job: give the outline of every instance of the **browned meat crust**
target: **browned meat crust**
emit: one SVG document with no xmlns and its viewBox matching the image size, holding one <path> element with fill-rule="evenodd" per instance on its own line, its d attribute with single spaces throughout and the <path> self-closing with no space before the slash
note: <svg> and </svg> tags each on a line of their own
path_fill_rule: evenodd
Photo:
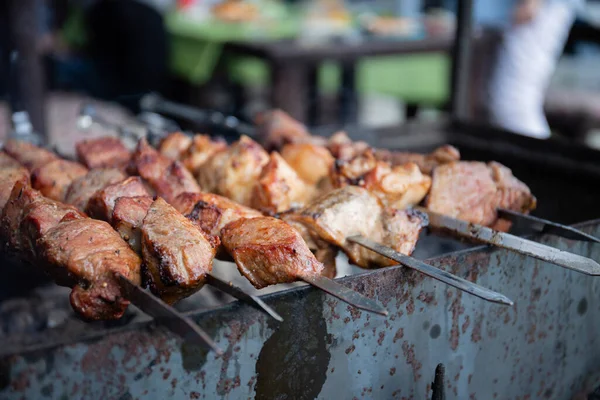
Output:
<svg viewBox="0 0 600 400">
<path fill-rule="evenodd" d="M 88 170 L 82 165 L 75 162 L 59 159 L 50 162 L 33 170 L 31 174 L 31 182 L 34 189 L 38 190 L 46 197 L 59 201 L 63 201 L 67 190 L 70 184 L 76 179 L 87 174 Z"/>
<path fill-rule="evenodd" d="M 301 179 L 311 185 L 315 185 L 328 176 L 334 161 L 333 157 L 327 148 L 310 143 L 291 143 L 284 146 L 281 152 L 283 159 L 294 169 Z"/>
<path fill-rule="evenodd" d="M 168 202 L 172 201 L 180 194 L 186 192 L 200 192 L 200 187 L 191 173 L 178 161 L 174 161 L 163 155 L 149 145 L 145 139 L 141 139 L 133 158 L 133 162 L 138 174 L 155 190 L 157 196 L 163 197 Z"/>
<path fill-rule="evenodd" d="M 430 175 L 437 166 L 461 160 L 460 159 L 460 152 L 454 147 L 450 145 L 445 145 L 435 149 L 433 152 L 427 154 L 393 151 L 378 149 L 374 152 L 378 160 L 389 162 L 392 166 L 403 165 L 407 163 L 415 163 L 423 173 Z"/>
<path fill-rule="evenodd" d="M 29 184 L 29 171 L 18 163 L 17 161 L 4 152 L 0 150 L 0 214 L 9 198 L 15 184 L 18 182 Z"/>
<path fill-rule="evenodd" d="M 310 134 L 307 130 L 305 126 L 281 110 L 276 109 L 263 112 L 258 115 L 255 120 L 258 129 L 260 140 L 266 149 L 270 150 L 279 149 L 285 144 L 304 140 L 310 138 Z"/>
<path fill-rule="evenodd" d="M 497 221 L 497 208 L 502 207 L 525 213 L 535 208 L 536 202 L 528 187 L 513 176 L 509 169 L 497 163 L 486 164 L 481 162 L 456 162 L 442 165 L 436 168 L 433 173 L 433 183 L 426 202 L 427 207 L 435 212 L 477 224 L 503 229 L 507 229 L 510 225 L 503 221 Z"/>
<path fill-rule="evenodd" d="M 234 259 L 241 273 L 258 289 L 274 284 L 294 282 L 303 276 L 318 275 L 322 274 L 324 266 L 314 256 L 298 232 L 288 224 L 281 220 L 270 217 L 262 217 L 248 219 L 242 218 L 229 224 L 222 229 L 222 243 Z"/>
<path fill-rule="evenodd" d="M 26 168 L 31 171 L 52 161 L 58 160 L 60 158 L 50 151 L 34 145 L 28 142 L 9 139 L 4 146 L 4 151 L 9 155 L 15 159 Z"/>
<path fill-rule="evenodd" d="M 37 242 L 47 270 L 59 284 L 74 286 L 70 297 L 73 308 L 86 319 L 95 320 L 116 319 L 121 317 L 130 302 L 122 296 L 120 287 L 113 273 L 118 272 L 136 284 L 140 284 L 140 270 L 141 260 L 106 222 L 86 218 L 61 222 L 49 230 Z"/>
<path fill-rule="evenodd" d="M 172 160 L 177 160 L 181 161 L 184 155 L 188 149 L 192 144 L 192 138 L 185 134 L 181 132 L 175 132 L 170 134 L 162 140 L 157 150 L 163 155 L 167 157 Z"/>
<path fill-rule="evenodd" d="M 20 233 L 20 225 L 25 211 L 32 203 L 40 201 L 44 199 L 40 192 L 30 187 L 28 183 L 19 181 L 14 186 L 6 204 L 2 211 L 2 215 L 0 219 L 0 236 L 2 239 L 0 243 L 4 250 L 16 253 L 22 253 L 24 249 L 24 244 L 22 244 L 22 236 Z"/>
<path fill-rule="evenodd" d="M 182 161 L 185 167 L 195 175 L 197 175 L 205 163 L 215 154 L 227 150 L 227 143 L 222 139 L 214 139 L 207 135 L 194 135 L 192 144 L 183 156 Z"/>
<path fill-rule="evenodd" d="M 121 197 L 127 197 L 148 196 L 150 195 L 140 177 L 131 177 L 119 182 L 109 185 L 98 191 L 90 198 L 86 211 L 90 217 L 110 222 L 111 220 L 116 200 Z"/>
<path fill-rule="evenodd" d="M 144 277 L 153 293 L 159 296 L 168 303 L 173 303 L 192 294 L 203 286 L 207 275 L 212 269 L 212 263 L 219 241 L 200 230 L 195 225 L 162 199 L 158 198 L 151 206 L 142 224 L 142 253 L 144 261 Z"/>
<path fill-rule="evenodd" d="M 202 230 L 213 236 L 220 236 L 222 228 L 229 223 L 241 218 L 249 218 L 262 217 L 261 213 L 251 208 L 243 206 L 227 198 L 217 195 L 209 193 L 183 193 L 176 198 L 172 205 L 180 212 L 196 223 Z"/>
<path fill-rule="evenodd" d="M 152 197 L 142 196 L 136 197 L 121 197 L 116 200 L 111 223 L 114 229 L 118 231 L 121 236 L 130 246 L 136 253 L 141 254 L 141 227 L 144 219 L 153 201 Z"/>
<path fill-rule="evenodd" d="M 84 140 L 76 144 L 76 151 L 78 160 L 90 169 L 95 168 L 110 168 L 125 169 L 130 161 L 131 157 L 131 152 L 125 146 L 119 138 L 113 137 L 100 137 L 100 138 Z"/>
<path fill-rule="evenodd" d="M 84 211 L 87 209 L 88 203 L 95 193 L 109 185 L 117 183 L 124 180 L 126 176 L 121 170 L 114 168 L 100 168 L 90 170 L 87 174 L 74 180 L 69 187 L 65 196 L 65 203 L 73 205 L 79 210 Z"/>
</svg>

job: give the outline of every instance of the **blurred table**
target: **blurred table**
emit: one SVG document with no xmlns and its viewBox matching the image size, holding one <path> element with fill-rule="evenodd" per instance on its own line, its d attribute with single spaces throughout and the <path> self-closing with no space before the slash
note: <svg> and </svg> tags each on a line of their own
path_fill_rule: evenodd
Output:
<svg viewBox="0 0 600 400">
<path fill-rule="evenodd" d="M 368 58 L 424 53 L 448 53 L 452 50 L 453 40 L 452 36 L 417 39 L 408 38 L 390 39 L 367 39 L 354 42 L 334 40 L 312 45 L 305 44 L 295 39 L 290 39 L 263 41 L 232 41 L 225 44 L 224 51 L 227 55 L 247 56 L 259 58 L 267 62 L 271 75 L 271 98 L 272 106 L 283 109 L 299 120 L 311 124 L 317 119 L 316 99 L 318 95 L 317 70 L 323 63 L 331 61 L 341 64 L 341 86 L 338 97 L 340 114 L 339 119 L 341 123 L 354 123 L 356 114 L 356 66 L 359 61 Z M 402 70 L 399 70 L 397 79 L 401 79 Z"/>
</svg>

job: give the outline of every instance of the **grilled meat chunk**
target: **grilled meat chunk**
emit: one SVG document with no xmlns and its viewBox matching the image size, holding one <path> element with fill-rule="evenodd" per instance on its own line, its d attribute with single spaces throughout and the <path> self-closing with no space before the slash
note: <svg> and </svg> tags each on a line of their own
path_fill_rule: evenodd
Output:
<svg viewBox="0 0 600 400">
<path fill-rule="evenodd" d="M 4 151 L 16 160 L 30 171 L 31 171 L 52 161 L 59 160 L 58 156 L 52 152 L 27 142 L 10 139 L 4 144 Z"/>
<path fill-rule="evenodd" d="M 114 168 L 99 168 L 91 170 L 85 175 L 74 180 L 69 187 L 66 193 L 64 201 L 65 203 L 70 204 L 82 211 L 86 210 L 90 199 L 93 197 L 96 192 L 108 186 L 124 180 L 126 176 L 121 170 Z"/>
<path fill-rule="evenodd" d="M 186 192 L 200 192 L 200 188 L 192 174 L 178 161 L 174 161 L 163 155 L 149 145 L 145 139 L 141 139 L 135 152 L 133 158 L 134 165 L 137 172 L 155 191 L 157 196 L 163 197 L 169 202 L 173 200 L 180 194 Z"/>
<path fill-rule="evenodd" d="M 409 163 L 413 163 L 417 164 L 420 170 L 427 175 L 431 175 L 433 170 L 440 165 L 458 161 L 460 160 L 460 152 L 454 147 L 450 145 L 446 145 L 436 148 L 432 153 L 426 154 L 383 150 L 379 149 L 375 151 L 375 155 L 378 160 L 389 162 L 392 166 L 403 165 Z"/>
<path fill-rule="evenodd" d="M 274 214 L 282 212 L 302 206 L 311 198 L 314 191 L 313 187 L 307 185 L 277 152 L 271 153 L 269 162 L 264 166 L 252 193 L 251 202 L 251 206 L 266 213 Z"/>
<path fill-rule="evenodd" d="M 354 186 L 348 186 L 329 193 L 320 198 L 301 211 L 295 219 L 307 227 L 311 233 L 315 233 L 322 239 L 341 248 L 348 256 L 351 262 L 365 268 L 377 267 L 393 265 L 393 261 L 377 254 L 356 244 L 348 242 L 346 238 L 350 236 L 361 235 L 408 255 L 412 253 L 421 229 L 427 224 L 427 219 L 424 214 L 411 210 L 401 211 L 390 208 L 384 208 L 376 196 L 365 189 Z"/>
<path fill-rule="evenodd" d="M 305 126 L 281 110 L 276 109 L 263 112 L 258 115 L 255 121 L 258 129 L 260 140 L 266 149 L 271 150 L 275 150 L 280 149 L 284 144 L 305 140 L 311 136 Z"/>
<path fill-rule="evenodd" d="M 196 176 L 204 164 L 215 154 L 227 150 L 227 144 L 225 140 L 221 139 L 214 139 L 207 135 L 195 135 L 191 145 L 183 156 L 182 161 L 185 167 L 189 170 Z"/>
<path fill-rule="evenodd" d="M 78 163 L 62 159 L 58 159 L 38 167 L 33 170 L 31 174 L 31 181 L 33 188 L 38 190 L 46 197 L 59 201 L 63 201 L 67 190 L 69 186 L 74 180 L 87 174 L 88 170 L 82 165 Z"/>
<path fill-rule="evenodd" d="M 202 231 L 161 198 L 157 198 L 150 207 L 142 225 L 142 253 L 144 261 L 144 277 L 153 293 L 159 296 L 168 303 L 173 303 L 192 294 L 203 286 L 206 276 L 212 269 L 212 264 L 218 244 L 218 238 L 214 238 Z"/>
<path fill-rule="evenodd" d="M 4 152 L 0 151 L 0 214 L 9 198 L 15 184 L 18 182 L 29 184 L 29 171 L 18 163 L 17 161 Z"/>
<path fill-rule="evenodd" d="M 498 207 L 506 208 L 520 212 L 526 213 L 535 208 L 536 201 L 528 187 L 512 175 L 509 169 L 497 163 L 486 164 L 481 162 L 456 162 L 442 165 L 433 170 L 433 183 L 426 204 L 429 209 L 435 212 L 470 222 L 500 229 L 507 229 L 510 225 L 503 221 L 498 221 L 497 212 Z"/>
<path fill-rule="evenodd" d="M 281 152 L 283 159 L 294 169 L 301 179 L 311 185 L 315 185 L 323 179 L 327 177 L 334 161 L 333 157 L 327 148 L 310 143 L 291 143 L 284 146 Z"/>
<path fill-rule="evenodd" d="M 194 222 L 204 231 L 213 236 L 220 236 L 222 228 L 229 223 L 241 218 L 251 218 L 262 217 L 261 213 L 251 208 L 243 206 L 227 198 L 217 195 L 209 193 L 183 193 L 176 198 L 172 205 L 181 213 Z"/>
<path fill-rule="evenodd" d="M 217 153 L 206 162 L 199 172 L 198 177 L 201 187 L 206 191 L 221 195 L 247 206 L 251 206 L 252 192 L 264 165 L 269 161 L 269 154 L 257 143 L 245 135 L 238 140 L 225 151 Z"/>
<path fill-rule="evenodd" d="M 222 229 L 222 242 L 224 246 L 234 259 L 240 272 L 258 289 L 274 284 L 294 282 L 304 276 L 321 275 L 324 267 L 314 256 L 298 232 L 284 221 L 270 217 L 262 217 L 247 219 L 243 218 L 230 223 Z"/>
<path fill-rule="evenodd" d="M 0 244 L 4 250 L 16 253 L 22 253 L 24 249 L 20 227 L 25 211 L 32 203 L 40 201 L 44 199 L 40 192 L 30 187 L 28 183 L 23 181 L 19 181 L 15 183 L 10 195 L 3 209 L 0 221 L 0 234 L 1 240 Z"/>
<path fill-rule="evenodd" d="M 335 158 L 339 160 L 349 160 L 358 156 L 371 148 L 366 142 L 360 141 L 352 141 L 345 132 L 341 131 L 331 136 L 327 144 L 328 149 Z"/>
<path fill-rule="evenodd" d="M 131 157 L 131 152 L 125 146 L 119 138 L 106 136 L 98 138 L 81 141 L 76 144 L 76 152 L 78 160 L 90 169 L 97 168 L 115 168 L 124 170 L 129 164 Z"/>
<path fill-rule="evenodd" d="M 149 209 L 153 202 L 153 198 L 146 196 L 139 196 L 137 197 L 120 197 L 116 199 L 113 210 L 111 223 L 113 227 L 137 254 L 141 254 L 141 227 L 144 219 L 147 214 Z"/>
<path fill-rule="evenodd" d="M 331 181 L 333 187 L 338 188 L 348 185 L 357 185 L 365 188 L 378 197 L 386 206 L 401 209 L 418 204 L 425 198 L 431 186 L 431 178 L 421 173 L 418 166 L 413 163 L 392 167 L 387 162 L 377 161 L 370 149 L 348 161 L 337 160 L 331 171 Z"/>
<path fill-rule="evenodd" d="M 120 273 L 135 284 L 140 284 L 140 270 L 141 260 L 106 222 L 86 218 L 61 222 L 49 230 L 37 242 L 48 272 L 60 284 L 73 287 L 70 298 L 72 306 L 82 317 L 91 320 L 119 319 L 129 303 L 123 296 L 113 273 Z"/>
<path fill-rule="evenodd" d="M 181 132 L 175 132 L 170 134 L 162 140 L 158 148 L 158 151 L 165 156 L 172 160 L 177 160 L 181 161 L 184 155 L 193 142 L 191 137 Z"/>
<path fill-rule="evenodd" d="M 112 217 L 115 201 L 120 197 L 151 196 L 140 177 L 131 177 L 122 181 L 109 185 L 98 191 L 90 198 L 85 212 L 93 218 L 110 222 Z"/>
</svg>

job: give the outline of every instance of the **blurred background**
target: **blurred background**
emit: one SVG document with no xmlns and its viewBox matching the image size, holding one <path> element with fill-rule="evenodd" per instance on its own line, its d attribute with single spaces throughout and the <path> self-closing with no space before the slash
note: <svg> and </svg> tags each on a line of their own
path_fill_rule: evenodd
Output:
<svg viewBox="0 0 600 400">
<path fill-rule="evenodd" d="M 0 140 L 15 128 L 15 112 L 26 110 L 34 129 L 47 134 L 55 142 L 72 143 L 81 106 L 92 102 L 101 114 L 114 121 L 125 121 L 140 112 L 140 101 L 147 93 L 158 93 L 164 98 L 201 109 L 216 111 L 221 118 L 234 117 L 239 121 L 251 121 L 256 112 L 273 107 L 281 108 L 311 127 L 345 127 L 351 125 L 378 127 L 401 125 L 407 121 L 436 121 L 447 117 L 453 99 L 452 67 L 459 0 L 11 0 L 0 3 Z M 552 0 L 528 1 L 474 0 L 470 12 L 472 44 L 463 118 L 486 123 L 533 137 L 561 136 L 594 147 L 600 147 L 600 72 L 597 66 L 600 59 L 600 1 Z"/>
</svg>

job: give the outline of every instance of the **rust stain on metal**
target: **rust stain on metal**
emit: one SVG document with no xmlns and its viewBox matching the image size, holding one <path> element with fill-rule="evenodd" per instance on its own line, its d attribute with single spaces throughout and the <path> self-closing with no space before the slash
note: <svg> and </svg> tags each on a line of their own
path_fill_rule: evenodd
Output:
<svg viewBox="0 0 600 400">
<path fill-rule="evenodd" d="M 350 321 L 350 317 L 345 317 L 343 321 L 345 324 L 349 323 Z"/>
<path fill-rule="evenodd" d="M 451 306 L 452 318 L 452 325 L 450 333 L 450 340 L 451 347 L 454 351 L 458 348 L 460 335 L 459 321 L 460 315 L 464 313 L 465 310 L 461 303 L 461 293 L 459 293 L 452 302 Z"/>
<path fill-rule="evenodd" d="M 414 349 L 414 345 L 409 345 L 408 341 L 403 341 L 402 347 L 403 353 L 407 364 L 411 366 L 413 371 L 414 381 L 417 382 L 421 377 L 420 371 L 423 365 L 418 360 L 415 355 Z"/>
<path fill-rule="evenodd" d="M 190 399 L 199 399 L 200 397 L 200 393 L 193 391 L 190 394 Z"/>
<path fill-rule="evenodd" d="M 477 315 L 472 331 L 471 335 L 471 339 L 473 343 L 475 343 L 479 342 L 482 338 L 481 332 L 483 320 L 483 315 Z"/>
<path fill-rule="evenodd" d="M 470 324 L 470 316 L 468 315 L 466 316 L 465 317 L 464 322 L 462 326 L 462 334 L 465 334 Z"/>
<path fill-rule="evenodd" d="M 437 305 L 437 301 L 436 300 L 435 295 L 433 292 L 429 293 L 431 292 L 420 291 L 419 295 L 417 297 L 420 301 L 428 305 L 433 304 L 433 305 Z"/>
<path fill-rule="evenodd" d="M 415 309 L 415 305 L 413 297 L 410 297 L 408 303 L 406 307 L 407 313 L 408 315 L 412 315 L 413 314 Z"/>
<path fill-rule="evenodd" d="M 338 304 L 338 301 L 334 299 L 327 299 L 326 302 L 330 309 L 330 313 L 331 315 L 329 319 L 330 324 L 332 321 L 333 323 L 333 319 L 337 319 L 336 320 L 340 318 L 340 315 L 336 313 L 336 311 L 335 310 Z"/>
<path fill-rule="evenodd" d="M 347 354 L 351 354 L 355 349 L 355 345 L 354 344 L 352 345 L 345 350 L 346 355 Z"/>
<path fill-rule="evenodd" d="M 377 341 L 378 345 L 380 345 L 381 346 L 384 340 L 385 336 L 385 332 L 379 332 L 379 339 Z"/>
<path fill-rule="evenodd" d="M 358 319 L 362 316 L 362 312 L 358 309 L 354 307 L 350 306 L 347 306 L 347 308 L 351 316 L 352 320 L 352 321 L 356 321 Z"/>
<path fill-rule="evenodd" d="M 403 328 L 399 328 L 396 332 L 393 339 L 393 343 L 396 343 L 398 340 L 403 338 L 404 336 L 404 330 Z"/>
<path fill-rule="evenodd" d="M 389 372 L 390 376 L 391 376 L 395 375 L 396 371 L 396 368 L 395 367 L 391 367 Z"/>
</svg>

